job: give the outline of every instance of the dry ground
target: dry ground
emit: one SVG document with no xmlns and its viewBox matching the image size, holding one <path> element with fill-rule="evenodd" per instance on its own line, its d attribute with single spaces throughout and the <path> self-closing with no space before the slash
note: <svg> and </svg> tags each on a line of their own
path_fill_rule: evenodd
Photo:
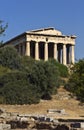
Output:
<svg viewBox="0 0 84 130">
<path fill-rule="evenodd" d="M 25 114 L 23 113 L 28 114 L 48 114 L 47 111 L 49 109 L 65 109 L 66 115 L 63 115 L 61 116 L 53 114 L 49 116 L 54 116 L 56 118 L 83 118 L 84 120 L 84 106 L 79 105 L 79 101 L 75 100 L 77 99 L 72 98 L 68 99 L 64 98 L 65 99 L 59 98 L 58 99 L 56 95 L 54 96 L 53 96 L 52 100 L 48 101 L 46 101 L 40 100 L 42 101 L 38 104 L 34 105 L 35 104 L 31 105 L 0 105 L 0 108 L 2 108 L 6 109 L 7 112 L 16 112 L 21 114 Z M 60 95 L 63 96 L 66 94 L 69 95 L 70 93 L 66 91 L 63 87 L 60 87 L 58 90 L 59 97 Z"/>
</svg>

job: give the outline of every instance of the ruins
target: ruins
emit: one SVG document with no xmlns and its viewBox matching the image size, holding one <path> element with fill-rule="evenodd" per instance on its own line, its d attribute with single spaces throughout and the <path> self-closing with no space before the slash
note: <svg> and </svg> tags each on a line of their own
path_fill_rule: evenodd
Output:
<svg viewBox="0 0 84 130">
<path fill-rule="evenodd" d="M 62 64 L 67 65 L 72 63 L 73 65 L 75 61 L 74 62 L 75 57 L 74 53 L 74 49 L 76 36 L 74 35 L 69 35 L 71 36 L 65 35 L 63 35 L 62 32 L 59 31 L 52 27 L 48 27 L 50 28 L 45 28 L 41 29 L 28 31 L 21 34 L 17 36 L 6 42 L 5 43 L 4 45 L 13 45 L 17 50 L 20 55 L 24 55 L 33 57 L 35 60 L 39 60 L 41 59 L 45 61 L 46 61 L 50 58 L 53 58 Z"/>
</svg>

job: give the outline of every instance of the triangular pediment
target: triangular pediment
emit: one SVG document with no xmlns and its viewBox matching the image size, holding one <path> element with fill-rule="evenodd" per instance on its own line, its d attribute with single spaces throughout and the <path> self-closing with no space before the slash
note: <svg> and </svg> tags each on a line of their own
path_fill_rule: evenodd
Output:
<svg viewBox="0 0 84 130">
<path fill-rule="evenodd" d="M 44 28 L 35 30 L 29 31 L 32 33 L 39 34 L 52 35 L 62 35 L 62 33 L 60 31 L 56 30 L 55 29 L 51 27 L 52 28 Z"/>
</svg>

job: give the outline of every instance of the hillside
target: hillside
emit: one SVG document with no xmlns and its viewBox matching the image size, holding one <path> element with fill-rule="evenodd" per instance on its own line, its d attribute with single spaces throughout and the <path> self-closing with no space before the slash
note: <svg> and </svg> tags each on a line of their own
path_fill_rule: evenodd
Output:
<svg viewBox="0 0 84 130">
<path fill-rule="evenodd" d="M 71 97 L 69 92 L 65 90 L 63 86 L 61 86 L 58 90 L 58 94 L 53 96 L 52 98 L 53 99 L 48 101 L 47 99 L 46 101 L 42 100 L 41 100 L 39 104 L 33 105 L 0 105 L 0 108 L 2 108 L 6 109 L 7 112 L 17 112 L 17 113 L 19 112 L 21 114 L 27 113 L 28 114 L 47 114 L 56 118 L 84 118 L 84 107 L 83 105 L 79 105 L 80 103 L 79 101 L 74 98 Z M 56 114 L 51 114 L 47 113 L 48 108 L 49 109 L 55 109 L 60 110 L 64 109 L 65 110 L 65 114 L 64 115 Z"/>
</svg>

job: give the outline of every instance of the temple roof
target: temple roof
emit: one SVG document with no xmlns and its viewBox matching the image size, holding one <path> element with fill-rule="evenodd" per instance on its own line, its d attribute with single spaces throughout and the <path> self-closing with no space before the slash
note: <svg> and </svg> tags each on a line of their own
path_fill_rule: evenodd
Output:
<svg viewBox="0 0 84 130">
<path fill-rule="evenodd" d="M 62 33 L 60 31 L 56 30 L 54 29 L 56 28 L 50 27 L 49 28 L 45 28 L 34 30 L 29 31 L 26 33 L 31 33 L 40 34 L 53 35 L 62 35 Z"/>
<path fill-rule="evenodd" d="M 27 31 L 19 35 L 18 35 L 15 37 L 11 39 L 4 43 L 7 44 L 12 41 L 15 40 L 19 39 L 17 38 L 22 38 L 20 37 L 27 35 L 25 34 L 32 35 L 39 35 L 48 36 L 61 37 L 67 37 L 74 38 L 75 40 L 76 36 L 75 35 L 71 35 L 69 36 L 63 35 L 61 31 L 57 30 L 56 29 L 52 27 L 47 27 L 49 28 L 44 28 L 33 30 Z"/>
</svg>

